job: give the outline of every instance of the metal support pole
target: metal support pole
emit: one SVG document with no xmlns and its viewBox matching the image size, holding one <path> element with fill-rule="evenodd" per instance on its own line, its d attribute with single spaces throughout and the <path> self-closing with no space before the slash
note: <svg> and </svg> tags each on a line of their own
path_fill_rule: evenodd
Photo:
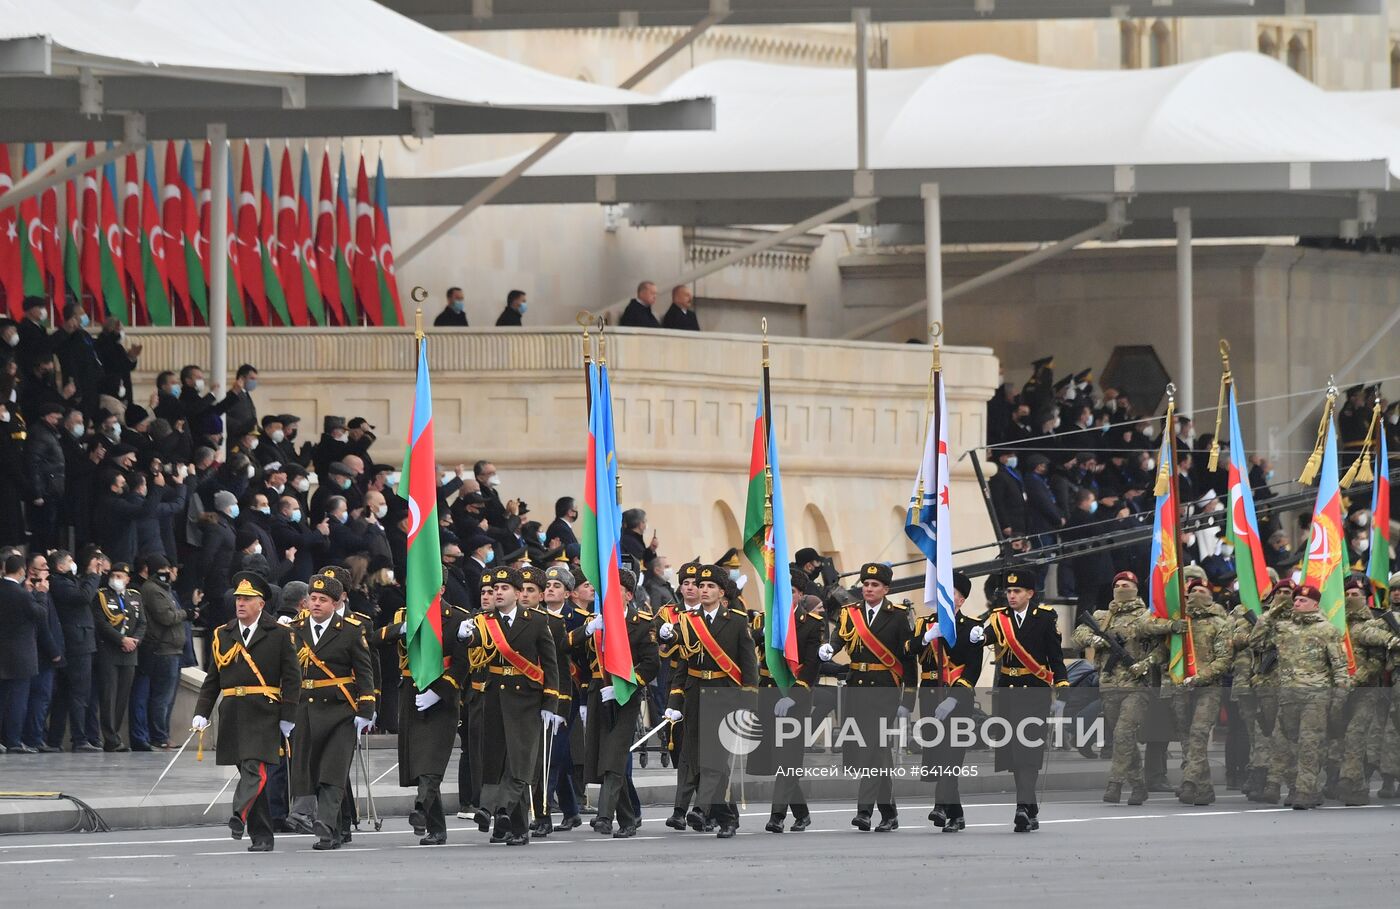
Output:
<svg viewBox="0 0 1400 909">
<path fill-rule="evenodd" d="M 939 186 L 936 182 L 921 185 L 921 194 L 924 205 L 925 239 L 925 270 L 927 313 L 926 323 L 931 324 L 940 324 L 944 326 L 944 338 L 948 337 L 943 308 L 944 299 L 941 248 L 941 203 Z"/>
<path fill-rule="evenodd" d="M 1173 208 L 1173 217 L 1177 227 L 1177 316 L 1179 355 L 1176 379 L 1178 412 L 1188 415 L 1194 414 L 1193 383 L 1194 348 L 1193 344 L 1192 239 L 1191 211 L 1189 207 Z M 1168 427 L 1167 432 L 1175 432 L 1174 427 Z"/>
<path fill-rule="evenodd" d="M 210 144 L 211 197 L 209 307 L 210 345 L 210 380 L 226 388 L 228 369 L 228 160 L 227 127 L 222 123 L 211 123 L 207 129 L 207 138 Z"/>
<path fill-rule="evenodd" d="M 868 151 L 868 36 L 869 10 L 865 8 L 854 8 L 853 13 L 856 37 L 856 51 L 855 55 L 856 73 L 857 149 L 857 170 L 863 172 L 869 170 Z"/>
</svg>

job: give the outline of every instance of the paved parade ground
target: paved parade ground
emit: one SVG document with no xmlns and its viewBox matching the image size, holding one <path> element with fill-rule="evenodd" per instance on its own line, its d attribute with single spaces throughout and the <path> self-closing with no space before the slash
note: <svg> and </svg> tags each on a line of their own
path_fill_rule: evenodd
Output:
<svg viewBox="0 0 1400 909">
<path fill-rule="evenodd" d="M 526 848 L 491 847 L 473 825 L 451 820 L 446 847 L 419 847 L 403 818 L 389 818 L 381 833 L 357 833 L 352 844 L 332 853 L 315 853 L 309 836 L 279 835 L 274 854 L 251 854 L 219 827 L 85 834 L 0 837 L 0 876 L 9 899 L 42 894 L 44 904 L 142 906 L 205 903 L 237 882 L 239 905 L 367 906 L 398 898 L 419 906 L 458 906 L 505 897 L 521 905 L 733 905 L 771 897 L 791 906 L 917 906 L 952 897 L 994 907 L 1032 900 L 1039 906 L 1305 905 L 1391 905 L 1399 878 L 1394 847 L 1400 828 L 1400 803 L 1305 812 L 1251 806 L 1233 792 L 1208 809 L 1186 808 L 1163 796 L 1142 807 L 1106 806 L 1086 790 L 1043 805 L 1041 831 L 1021 836 L 1010 832 L 1011 804 L 996 795 L 967 800 L 968 831 L 943 835 L 925 820 L 927 805 L 903 807 L 899 832 L 858 834 L 849 827 L 849 804 L 813 803 L 813 827 L 803 834 L 764 834 L 765 806 L 750 805 L 735 841 L 663 827 L 663 809 L 649 808 L 640 835 L 631 841 L 603 838 L 584 828 L 534 841 Z"/>
</svg>

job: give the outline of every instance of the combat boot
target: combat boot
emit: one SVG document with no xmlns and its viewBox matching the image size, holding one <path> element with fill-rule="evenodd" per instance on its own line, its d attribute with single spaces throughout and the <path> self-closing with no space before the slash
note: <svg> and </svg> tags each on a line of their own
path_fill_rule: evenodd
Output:
<svg viewBox="0 0 1400 909">
<path fill-rule="evenodd" d="M 1143 804 L 1149 799 L 1149 792 L 1145 783 L 1137 783 L 1133 785 L 1126 804 L 1133 806 L 1138 806 Z"/>
<path fill-rule="evenodd" d="M 1275 782 L 1269 781 L 1261 788 L 1255 801 L 1262 803 L 1278 805 L 1281 797 L 1280 784 Z"/>
<path fill-rule="evenodd" d="M 1379 798 L 1388 800 L 1397 798 L 1397 783 L 1396 778 L 1392 775 L 1386 774 L 1382 774 L 1382 784 L 1377 794 Z"/>
<path fill-rule="evenodd" d="M 1207 806 L 1216 802 L 1216 794 L 1212 786 L 1208 786 L 1203 788 L 1198 787 L 1196 793 L 1194 803 L 1195 806 Z"/>
<path fill-rule="evenodd" d="M 1108 783 L 1102 797 L 1103 801 L 1107 803 L 1114 804 L 1120 803 L 1122 795 L 1122 783 L 1114 781 Z"/>
<path fill-rule="evenodd" d="M 1191 782 L 1184 782 L 1178 793 L 1179 802 L 1185 805 L 1194 805 L 1196 800 L 1197 788 L 1195 784 Z"/>
<path fill-rule="evenodd" d="M 1344 778 L 1338 784 L 1338 797 L 1347 807 L 1357 807 L 1369 804 L 1369 785 L 1361 782 Z"/>
</svg>

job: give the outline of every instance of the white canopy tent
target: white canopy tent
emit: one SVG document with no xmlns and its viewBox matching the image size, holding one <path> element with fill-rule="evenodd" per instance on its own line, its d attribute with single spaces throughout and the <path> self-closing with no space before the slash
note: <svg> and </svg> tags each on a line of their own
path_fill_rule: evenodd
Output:
<svg viewBox="0 0 1400 909">
<path fill-rule="evenodd" d="M 47 0 L 0 0 L 0 142 L 55 141 L 65 144 L 0 198 L 0 205 L 11 206 L 62 181 L 160 139 L 210 139 L 211 153 L 212 248 L 223 249 L 227 236 L 227 138 L 570 132 L 637 129 L 708 129 L 712 124 L 713 107 L 706 98 L 655 98 L 560 77 L 505 60 L 438 33 L 369 0 Z M 221 383 L 227 376 L 226 259 L 215 255 L 210 277 L 211 370 Z M 86 141 L 119 143 L 93 157 L 64 166 Z"/>
<path fill-rule="evenodd" d="M 1091 239 L 1175 237 L 1179 244 L 1181 337 L 1189 358 L 1191 236 L 1400 234 L 1400 110 L 1391 93 L 1341 94 L 1324 91 L 1271 59 L 1252 53 L 1234 53 L 1169 68 L 1112 72 L 1055 69 L 977 55 L 937 68 L 869 72 L 868 166 L 859 168 L 855 83 L 845 71 L 726 61 L 697 66 L 662 93 L 714 95 L 717 127 L 711 133 L 572 137 L 497 198 L 497 203 L 624 203 L 633 224 L 781 224 L 809 218 L 788 231 L 869 213 L 881 225 L 895 225 L 915 242 L 928 237 L 928 299 L 863 327 L 862 335 L 913 315 L 926 306 L 931 320 L 942 318 L 940 242 L 1059 241 L 1053 246 L 948 292 L 951 297 Z M 390 200 L 398 205 L 430 205 L 465 195 L 513 165 L 509 159 L 462 167 L 442 176 L 391 181 Z"/>
</svg>

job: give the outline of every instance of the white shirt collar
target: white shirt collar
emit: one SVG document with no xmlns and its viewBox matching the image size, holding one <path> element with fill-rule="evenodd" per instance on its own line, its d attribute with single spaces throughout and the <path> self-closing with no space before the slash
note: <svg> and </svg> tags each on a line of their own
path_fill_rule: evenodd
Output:
<svg viewBox="0 0 1400 909">
<path fill-rule="evenodd" d="M 701 610 L 704 614 L 707 621 L 713 620 L 720 610 L 718 603 L 713 610 L 705 610 L 702 605 Z"/>
<path fill-rule="evenodd" d="M 246 639 L 249 631 L 255 629 L 259 623 L 255 620 L 252 625 L 246 625 L 239 621 L 239 633 L 241 637 Z"/>
<path fill-rule="evenodd" d="M 497 616 L 502 620 L 511 623 L 519 611 L 519 607 L 518 604 L 508 611 L 497 609 Z"/>
<path fill-rule="evenodd" d="M 343 617 L 346 609 L 346 606 L 343 602 L 336 607 L 335 611 L 335 615 Z"/>
</svg>

